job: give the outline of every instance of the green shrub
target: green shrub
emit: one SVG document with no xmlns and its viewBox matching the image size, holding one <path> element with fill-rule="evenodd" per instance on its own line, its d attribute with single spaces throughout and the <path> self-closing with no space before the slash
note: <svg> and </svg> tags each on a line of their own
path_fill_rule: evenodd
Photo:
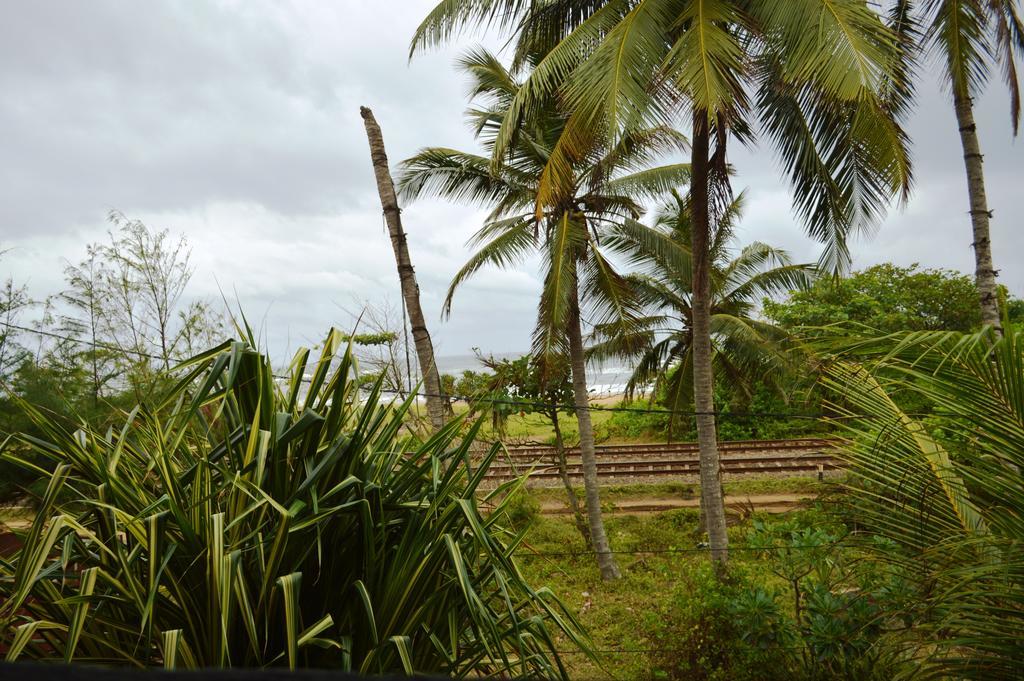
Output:
<svg viewBox="0 0 1024 681">
<path fill-rule="evenodd" d="M 736 599 L 732 611 L 744 642 L 761 649 L 776 648 L 794 651 L 788 656 L 794 677 L 812 679 L 890 679 L 901 662 L 899 616 L 908 600 L 903 580 L 898 573 L 855 560 L 849 547 L 842 547 L 836 524 L 811 518 L 766 522 L 757 519 L 746 540 L 747 546 L 764 548 L 758 563 L 781 580 L 778 588 L 750 588 Z"/>
<path fill-rule="evenodd" d="M 709 562 L 690 564 L 681 582 L 661 607 L 647 614 L 645 622 L 650 648 L 655 651 L 649 654 L 653 674 L 656 678 L 698 680 L 788 679 L 790 665 L 784 658 L 788 651 L 773 647 L 761 648 L 744 642 L 745 628 L 736 621 L 735 604 L 750 587 L 747 578 L 737 571 L 729 580 L 719 580 Z"/>
<path fill-rule="evenodd" d="M 472 437 L 458 438 L 462 425 L 455 421 L 422 443 L 409 435 L 403 424 L 411 403 L 381 404 L 378 385 L 361 394 L 349 351 L 336 358 L 343 335 L 332 330 L 319 361 L 307 368 L 308 350 L 298 353 L 286 382 L 276 380 L 268 359 L 253 350 L 254 343 L 232 342 L 197 357 L 183 367 L 184 377 L 165 401 L 135 408 L 116 429 L 68 431 L 32 411 L 42 436 L 20 440 L 53 473 L 21 552 L 0 563 L 0 644 L 9 658 L 59 659 L 125 666 L 203 667 L 318 666 L 374 673 L 398 670 L 442 673 L 457 676 L 499 674 L 547 677 L 565 676 L 555 646 L 586 645 L 574 620 L 547 589 L 532 590 L 510 558 L 517 536 L 505 528 L 503 507 L 484 519 L 475 503 L 475 490 L 496 450 L 470 471 L 467 465 Z M 6 461 L 32 467 L 18 448 L 4 451 Z"/>
<path fill-rule="evenodd" d="M 667 435 L 669 416 L 663 413 L 647 413 L 640 411 L 616 411 L 611 416 L 600 428 L 596 434 L 599 439 L 603 440 L 612 438 L 626 440 L 665 439 Z M 621 406 L 637 409 L 645 409 L 650 407 L 649 403 L 645 401 L 624 402 Z M 656 405 L 651 409 L 663 409 Z M 674 439 L 684 439 L 679 436 Z"/>
<path fill-rule="evenodd" d="M 903 644 L 908 622 L 901 618 L 913 598 L 897 572 L 857 561 L 849 548 L 839 544 L 838 526 L 816 513 L 781 521 L 758 520 L 738 543 L 758 550 L 743 553 L 744 559 L 734 560 L 725 579 L 718 578 L 709 562 L 690 562 L 679 583 L 661 606 L 646 615 L 645 626 L 651 650 L 650 662 L 656 677 L 671 679 L 743 680 L 748 679 L 890 679 L 905 661 Z"/>
<path fill-rule="evenodd" d="M 517 487 L 510 491 L 502 501 L 505 517 L 510 525 L 519 529 L 527 528 L 539 515 L 541 511 L 540 502 L 523 487 Z"/>
</svg>

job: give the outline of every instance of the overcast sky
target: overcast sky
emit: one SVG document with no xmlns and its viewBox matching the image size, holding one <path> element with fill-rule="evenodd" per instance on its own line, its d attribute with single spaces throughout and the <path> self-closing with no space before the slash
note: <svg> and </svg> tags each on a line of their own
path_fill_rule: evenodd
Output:
<svg viewBox="0 0 1024 681">
<path fill-rule="evenodd" d="M 472 42 L 407 61 L 408 44 L 414 28 L 436 0 L 232 1 L 0 1 L 0 245 L 12 249 L 0 266 L 39 297 L 61 290 L 63 263 L 83 257 L 85 244 L 103 238 L 109 209 L 186 236 L 193 247 L 193 295 L 237 298 L 249 316 L 262 323 L 275 353 L 318 338 L 330 325 L 347 325 L 361 301 L 399 300 L 395 265 L 383 225 L 358 106 L 368 105 L 376 112 L 393 165 L 423 146 L 474 147 L 461 115 L 466 106 L 464 78 L 452 68 L 452 59 Z M 539 283 L 537 271 L 486 271 L 458 294 L 450 321 L 439 321 L 440 304 L 450 278 L 466 257 L 465 239 L 480 225 L 478 210 L 424 200 L 405 208 L 404 220 L 428 318 L 440 354 L 462 354 L 474 346 L 497 352 L 528 349 Z M 892 214 L 876 237 L 854 244 L 857 268 L 885 261 L 974 271 L 962 159 L 951 107 L 932 77 L 923 88 L 911 126 L 918 186 L 908 207 Z M 1022 142 L 1011 137 L 1005 94 L 995 81 L 977 111 L 993 225 L 994 258 L 1002 280 L 1015 295 L 1024 295 L 1024 232 L 1021 228 Z M 792 218 L 788 190 L 769 148 L 733 152 L 737 188 L 748 187 L 749 202 L 739 235 L 743 241 L 763 240 L 789 249 L 797 258 L 813 262 L 819 252 Z"/>
</svg>

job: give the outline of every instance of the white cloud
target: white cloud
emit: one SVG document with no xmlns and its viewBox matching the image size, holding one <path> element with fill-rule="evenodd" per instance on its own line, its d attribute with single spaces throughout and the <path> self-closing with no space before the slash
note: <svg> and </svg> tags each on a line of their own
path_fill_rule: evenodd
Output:
<svg viewBox="0 0 1024 681">
<path fill-rule="evenodd" d="M 350 323 L 349 311 L 361 301 L 397 300 L 398 290 L 390 244 L 383 229 L 358 105 L 372 106 L 381 125 L 393 165 L 427 144 L 473 148 L 461 115 L 466 106 L 463 79 L 452 67 L 453 56 L 473 42 L 407 61 L 409 37 L 434 0 L 352 0 L 335 2 L 246 0 L 200 3 L 39 0 L 9 9 L 0 29 L 0 143 L 0 242 L 16 249 L 2 262 L 18 280 L 28 280 L 37 297 L 60 290 L 63 261 L 81 258 L 85 243 L 103 238 L 109 208 L 186 235 L 194 247 L 194 294 L 211 297 L 236 294 L 250 317 L 259 320 L 274 351 L 319 337 L 328 325 Z M 425 200 L 405 208 L 404 219 L 431 329 L 442 352 L 462 353 L 474 345 L 498 352 L 528 348 L 539 286 L 535 261 L 516 271 L 483 270 L 458 293 L 450 321 L 440 322 L 441 305 L 451 277 L 467 258 L 466 241 L 481 223 L 480 210 Z M 917 191 L 905 212 L 892 214 L 874 239 L 854 244 L 857 266 L 886 261 L 972 269 L 961 155 L 950 106 L 936 85 L 925 86 L 910 132 L 917 142 Z M 1013 292 L 1024 296 L 1024 234 L 1015 211 L 1021 185 L 1022 145 L 1011 142 L 1005 98 L 996 82 L 977 107 L 992 207 L 996 265 Z M 799 260 L 815 260 L 818 250 L 793 218 L 788 190 L 768 147 L 733 151 L 737 188 L 750 187 L 747 215 L 739 232 L 743 240 L 761 239 L 786 248 Z"/>
</svg>

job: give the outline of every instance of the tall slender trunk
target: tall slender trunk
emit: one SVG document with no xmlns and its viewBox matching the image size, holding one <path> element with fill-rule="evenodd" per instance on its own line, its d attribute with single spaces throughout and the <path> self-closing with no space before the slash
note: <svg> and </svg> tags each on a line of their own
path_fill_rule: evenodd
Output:
<svg viewBox="0 0 1024 681">
<path fill-rule="evenodd" d="M 710 228 L 709 203 L 709 128 L 706 115 L 699 112 L 694 114 L 694 130 L 691 145 L 691 203 L 693 278 L 693 297 L 692 302 L 694 399 L 700 462 L 700 476 L 702 511 L 705 521 L 713 560 L 720 566 L 724 566 L 728 557 L 728 542 L 724 504 L 721 483 L 713 391 L 712 353 L 710 333 L 710 255 L 709 250 Z"/>
<path fill-rule="evenodd" d="M 983 170 L 983 161 L 975 123 L 971 96 L 964 94 L 954 94 L 954 105 L 962 146 L 967 182 L 976 266 L 975 280 L 980 300 L 982 323 L 993 327 L 1000 335 L 1002 331 L 995 271 L 993 266 L 989 224 L 991 216 L 987 202 Z"/>
<path fill-rule="evenodd" d="M 564 440 L 560 425 L 557 409 L 553 409 L 548 415 L 553 427 L 558 471 L 567 495 L 567 500 L 577 528 L 588 549 L 593 549 L 589 527 L 580 507 L 578 498 L 567 471 L 567 464 Z"/>
<path fill-rule="evenodd" d="M 591 539 L 603 581 L 618 579 L 621 574 L 609 545 L 602 518 L 596 462 L 596 453 L 586 380 L 584 352 L 579 304 L 578 283 L 574 281 L 567 327 L 575 407 L 579 427 L 581 458 L 584 482 L 586 507 Z"/>
<path fill-rule="evenodd" d="M 448 412 L 448 403 L 444 397 L 438 371 L 436 366 L 432 344 L 420 303 L 418 286 L 409 254 L 396 194 L 380 129 L 370 108 L 360 107 L 360 113 L 364 121 L 377 185 L 396 260 L 405 308 L 408 314 L 415 347 L 421 371 L 429 419 L 434 430 L 443 428 Z"/>
</svg>

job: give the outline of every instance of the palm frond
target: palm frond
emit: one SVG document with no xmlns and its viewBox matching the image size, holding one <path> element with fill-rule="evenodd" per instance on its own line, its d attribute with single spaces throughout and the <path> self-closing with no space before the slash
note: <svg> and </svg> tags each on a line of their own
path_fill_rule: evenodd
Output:
<svg viewBox="0 0 1024 681">
<path fill-rule="evenodd" d="M 497 234 L 481 247 L 477 251 L 456 274 L 449 286 L 443 305 L 443 314 L 450 315 L 452 302 L 456 289 L 483 267 L 490 265 L 502 268 L 511 267 L 521 263 L 537 244 L 533 221 L 531 217 L 521 218 L 488 224 L 477 236 L 483 239 L 493 233 Z"/>
<path fill-rule="evenodd" d="M 687 97 L 693 111 L 713 117 L 718 114 L 739 112 L 747 107 L 742 82 L 746 69 L 746 57 L 739 33 L 744 24 L 744 15 L 740 13 L 735 3 L 718 0 L 697 0 L 685 4 L 677 10 L 672 23 L 665 25 L 678 29 L 678 37 L 666 56 L 664 70 L 671 75 L 674 86 Z"/>
<path fill-rule="evenodd" d="M 619 17 L 614 25 L 567 79 L 565 94 L 570 109 L 579 112 L 587 126 L 604 126 L 615 134 L 620 130 L 639 129 L 663 121 L 667 113 L 660 98 L 650 97 L 657 74 L 668 48 L 660 30 L 673 21 L 676 2 L 669 0 L 638 0 Z"/>
<path fill-rule="evenodd" d="M 878 13 L 865 2 L 844 0 L 794 0 L 786 3 L 768 2 L 752 3 L 751 12 L 764 32 L 772 53 L 786 55 L 783 71 L 783 81 L 809 84 L 829 98 L 850 102 L 872 96 L 880 90 L 885 78 L 898 56 L 896 36 L 884 23 Z"/>
<path fill-rule="evenodd" d="M 929 636 L 934 649 L 916 661 L 924 676 L 950 678 L 1014 678 L 1024 662 L 1018 640 L 1024 633 L 1024 553 L 1020 548 L 1024 530 L 1024 484 L 1019 473 L 1024 462 L 1024 349 L 1020 332 L 1009 326 L 1002 338 L 988 328 L 977 334 L 938 332 L 901 333 L 882 337 L 856 337 L 824 342 L 826 350 L 837 353 L 824 382 L 834 398 L 833 409 L 844 418 L 847 439 L 840 453 L 849 465 L 849 514 L 858 529 L 886 539 L 864 544 L 874 559 L 899 566 L 917 588 L 923 612 L 935 614 L 916 623 L 915 633 Z M 907 393 L 930 412 L 926 419 L 907 412 L 899 405 Z"/>
<path fill-rule="evenodd" d="M 547 359 L 556 356 L 566 356 L 568 339 L 565 332 L 571 311 L 579 307 L 578 260 L 584 251 L 588 239 L 586 225 L 578 222 L 579 216 L 573 216 L 566 212 L 552 226 L 545 254 L 546 268 L 533 344 L 533 355 Z"/>
<path fill-rule="evenodd" d="M 604 190 L 613 194 L 621 194 L 650 199 L 657 198 L 688 183 L 690 176 L 690 167 L 688 163 L 675 164 L 650 168 L 609 180 L 604 185 Z"/>
<path fill-rule="evenodd" d="M 480 205 L 512 201 L 529 203 L 535 178 L 511 168 L 505 168 L 500 175 L 491 174 L 489 158 L 445 148 L 427 148 L 401 163 L 397 185 L 399 196 L 409 201 L 427 194 Z"/>
<path fill-rule="evenodd" d="M 415 32 L 410 45 L 410 58 L 418 52 L 439 46 L 451 40 L 462 31 L 478 28 L 495 27 L 501 29 L 506 29 L 517 24 L 532 3 L 531 0 L 441 0 L 420 24 Z"/>
<path fill-rule="evenodd" d="M 987 39 L 985 6 L 981 0 L 928 0 L 924 4 L 924 11 L 927 17 L 926 22 L 925 41 L 934 50 L 938 51 L 946 66 L 945 77 L 954 94 L 964 96 L 977 96 L 982 90 L 988 78 L 987 64 L 992 57 L 991 46 Z"/>
<path fill-rule="evenodd" d="M 825 245 L 821 264 L 823 269 L 842 272 L 849 263 L 848 236 L 872 231 L 885 213 L 888 203 L 893 196 L 907 196 L 912 180 L 905 134 L 872 97 L 850 104 L 827 99 L 808 89 L 799 90 L 779 83 L 780 65 L 764 62 L 757 102 L 765 132 L 776 147 L 793 186 L 795 208 L 810 235 Z"/>
</svg>

